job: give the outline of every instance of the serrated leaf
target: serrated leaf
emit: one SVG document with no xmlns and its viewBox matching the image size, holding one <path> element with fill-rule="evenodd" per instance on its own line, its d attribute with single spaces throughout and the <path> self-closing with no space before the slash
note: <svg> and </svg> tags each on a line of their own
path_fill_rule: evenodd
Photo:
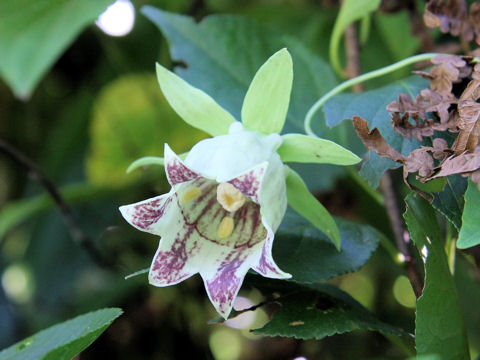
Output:
<svg viewBox="0 0 480 360">
<path fill-rule="evenodd" d="M 0 4 L 0 75 L 11 88 L 17 97 L 24 98 L 28 97 L 41 78 L 81 31 L 90 24 L 106 9 L 107 5 L 113 2 L 112 0 L 86 0 L 82 1 L 56 0 L 33 1 L 27 0 L 2 0 Z"/>
<path fill-rule="evenodd" d="M 279 154 L 283 162 L 317 163 L 325 163 L 339 165 L 352 165 L 357 163 L 362 160 L 350 151 L 332 141 L 299 134 L 286 134 L 282 136 L 282 143 L 278 151 Z"/>
<path fill-rule="evenodd" d="M 213 136 L 220 135 L 228 133 L 229 126 L 235 121 L 232 115 L 215 102 L 210 96 L 201 90 L 192 86 L 175 74 L 157 63 L 156 68 L 158 81 L 165 97 L 170 105 L 181 118 L 188 124 Z"/>
<path fill-rule="evenodd" d="M 281 309 L 275 312 L 270 322 L 259 329 L 255 329 L 253 333 L 268 336 L 275 336 L 294 337 L 300 339 L 315 339 L 319 340 L 327 336 L 358 330 L 364 330 L 379 331 L 386 334 L 401 335 L 407 335 L 402 330 L 382 322 L 346 293 L 329 284 L 321 284 L 302 286 L 287 284 L 282 286 L 277 280 L 273 285 L 277 285 L 274 291 L 282 295 L 274 300 L 281 305 Z M 264 287 L 265 281 L 261 279 L 247 280 L 254 286 L 259 288 L 264 294 L 268 293 L 271 286 Z"/>
<path fill-rule="evenodd" d="M 179 152 L 185 151 L 207 135 L 187 125 L 171 108 L 162 94 L 154 74 L 133 74 L 121 77 L 106 85 L 102 90 L 94 105 L 93 118 L 90 127 L 91 139 L 89 153 L 87 159 L 87 174 L 90 181 L 95 184 L 111 186 L 121 186 L 136 181 L 144 175 L 142 172 L 126 173 L 127 167 L 138 158 L 148 156 L 163 156 L 164 143 L 168 143 L 172 148 Z M 163 169 L 159 169 L 159 173 L 163 173 Z"/>
<path fill-rule="evenodd" d="M 327 102 L 323 108 L 328 126 L 336 126 L 346 119 L 350 119 L 354 116 L 359 116 L 365 119 L 368 123 L 370 129 L 377 128 L 388 144 L 403 154 L 406 155 L 419 146 L 416 140 L 411 141 L 394 132 L 390 122 L 390 116 L 386 108 L 389 103 L 396 100 L 400 93 L 406 93 L 414 97 L 424 88 L 428 86 L 428 82 L 418 76 L 414 76 L 393 83 L 384 87 L 362 93 L 337 95 Z M 362 167 L 361 175 L 366 179 L 373 188 L 377 188 L 382 174 L 388 169 L 400 167 L 400 165 L 388 159 L 384 159 L 375 154 L 369 152 Z"/>
<path fill-rule="evenodd" d="M 117 308 L 108 308 L 86 314 L 56 325 L 41 331 L 30 337 L 19 342 L 0 352 L 0 360 L 70 360 L 90 345 L 94 340 L 100 336 L 103 332 L 116 318 L 122 314 L 122 310 Z"/>
<path fill-rule="evenodd" d="M 330 279 L 334 277 L 359 270 L 365 264 L 376 249 L 380 239 L 378 232 L 370 226 L 361 225 L 336 217 L 341 239 L 341 248 L 339 252 L 324 233 L 317 229 L 305 219 L 290 210 L 286 214 L 280 228 L 276 233 L 273 251 L 273 256 L 276 262 L 283 270 L 292 274 L 292 281 L 299 283 L 314 283 Z"/>
<path fill-rule="evenodd" d="M 339 46 L 344 32 L 348 25 L 364 17 L 377 9 L 380 4 L 381 0 L 344 0 L 334 26 L 330 41 L 330 61 L 336 72 L 340 76 L 344 75 L 339 58 Z"/>
<path fill-rule="evenodd" d="M 333 218 L 325 208 L 312 194 L 308 189 L 300 176 L 293 170 L 289 168 L 286 181 L 288 204 L 298 213 L 308 220 L 318 229 L 327 235 L 332 241 L 335 246 L 339 249 L 341 240 L 338 228 Z"/>
<path fill-rule="evenodd" d="M 465 205 L 462 217 L 462 225 L 459 233 L 459 237 L 457 243 L 457 247 L 460 249 L 465 249 L 480 244 L 480 211 L 479 207 L 480 201 L 480 192 L 478 189 L 478 185 L 469 178 L 468 187 L 465 196 Z"/>
<path fill-rule="evenodd" d="M 255 75 L 246 93 L 241 112 L 242 122 L 246 128 L 267 134 L 274 133 L 281 133 L 285 121 L 289 104 L 293 78 L 293 68 L 292 59 L 287 49 L 283 48 L 271 56 L 260 68 Z"/>
<path fill-rule="evenodd" d="M 464 207 L 464 194 L 467 188 L 467 179 L 466 179 L 460 175 L 446 176 L 446 183 L 443 190 L 434 194 L 434 199 L 431 205 L 444 216 L 449 221 L 453 224 L 459 232 L 462 224 L 461 218 Z"/>
<path fill-rule="evenodd" d="M 462 312 L 456 290 L 456 285 L 450 272 L 439 227 L 434 210 L 426 200 L 415 194 L 406 197 L 407 210 L 404 216 L 411 238 L 420 251 L 425 247 L 428 255 L 424 260 L 426 273 L 425 284 L 422 295 L 417 301 L 415 338 L 417 355 L 438 354 L 445 360 L 469 359 L 469 352 Z"/>
</svg>

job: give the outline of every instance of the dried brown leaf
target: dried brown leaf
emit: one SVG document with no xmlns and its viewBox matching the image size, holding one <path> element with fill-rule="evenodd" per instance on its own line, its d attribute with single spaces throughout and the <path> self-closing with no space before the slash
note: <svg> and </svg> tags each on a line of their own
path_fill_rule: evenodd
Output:
<svg viewBox="0 0 480 360">
<path fill-rule="evenodd" d="M 399 162 L 403 162 L 405 157 L 400 153 L 388 144 L 382 136 L 377 128 L 370 130 L 369 127 L 368 122 L 362 118 L 358 116 L 354 116 L 352 120 L 356 131 L 358 135 L 362 141 L 365 147 L 375 152 L 380 156 L 386 158 Z"/>
<path fill-rule="evenodd" d="M 437 160 L 443 160 L 450 155 L 451 155 L 451 152 L 446 141 L 447 140 L 445 140 L 441 138 L 435 138 L 433 141 L 433 150 L 432 148 L 433 157 Z"/>
<path fill-rule="evenodd" d="M 477 64 L 472 75 L 474 78 L 468 85 L 460 97 L 458 104 L 458 111 L 459 117 L 456 125 L 460 131 L 456 140 L 454 149 L 457 156 L 465 151 L 473 153 L 478 143 L 478 138 L 480 135 L 480 104 L 476 102 L 480 97 L 480 80 L 474 79 L 479 77 L 480 68 L 480 64 Z"/>
<path fill-rule="evenodd" d="M 429 137 L 434 135 L 434 130 L 441 131 L 449 130 L 456 131 L 456 118 L 453 118 L 449 112 L 451 105 L 457 103 L 457 99 L 450 93 L 441 93 L 435 92 L 429 89 L 423 89 L 414 102 L 407 94 L 400 94 L 398 100 L 391 103 L 387 106 L 387 110 L 391 112 L 391 120 L 395 131 L 401 135 L 410 139 L 413 137 L 421 142 L 424 137 Z M 440 121 L 440 123 L 427 116 L 428 113 L 436 113 Z"/>
<path fill-rule="evenodd" d="M 431 176 L 434 172 L 434 161 L 432 157 L 429 153 L 431 150 L 431 148 L 425 147 L 421 147 L 421 148 L 413 150 L 404 161 L 404 170 L 409 173 L 414 173 L 418 172 L 418 176 L 425 178 Z"/>
<path fill-rule="evenodd" d="M 453 155 L 448 158 L 442 163 L 440 167 L 440 171 L 433 176 L 425 179 L 426 181 L 437 178 L 457 174 L 469 173 L 480 169 L 480 153 L 464 153 L 457 156 Z"/>
<path fill-rule="evenodd" d="M 452 83 L 456 82 L 460 79 L 461 69 L 465 68 L 467 64 L 462 58 L 458 56 L 446 55 L 435 56 L 431 61 L 434 64 L 438 65 L 432 68 L 430 72 L 433 78 L 430 82 L 430 86 L 432 91 L 447 94 L 451 92 L 452 88 Z M 465 74 L 462 72 L 462 76 Z"/>
<path fill-rule="evenodd" d="M 473 29 L 467 15 L 467 5 L 465 0 L 430 0 L 426 5 L 424 17 L 424 21 L 427 26 L 431 28 L 439 27 L 443 33 L 449 33 L 455 36 L 461 36 L 466 41 L 471 41 L 473 38 Z"/>
</svg>

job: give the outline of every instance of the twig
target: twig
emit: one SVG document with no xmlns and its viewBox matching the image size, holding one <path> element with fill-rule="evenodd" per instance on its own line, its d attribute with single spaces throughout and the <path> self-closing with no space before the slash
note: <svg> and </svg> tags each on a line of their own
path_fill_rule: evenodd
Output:
<svg viewBox="0 0 480 360">
<path fill-rule="evenodd" d="M 391 174 L 387 170 L 381 179 L 380 186 L 384 196 L 386 210 L 392 226 L 396 243 L 399 250 L 402 254 L 404 258 L 405 269 L 406 273 L 416 297 L 419 298 L 422 293 L 423 285 L 423 281 L 418 269 L 415 259 L 412 255 L 410 245 L 410 239 L 402 218 L 398 202 L 395 193 Z"/>
<path fill-rule="evenodd" d="M 347 56 L 347 63 L 345 71 L 348 78 L 353 78 L 361 74 L 360 51 L 360 47 L 358 39 L 356 26 L 355 23 L 351 23 L 345 30 L 345 44 Z M 363 83 L 358 83 L 352 86 L 353 92 L 360 92 L 364 91 L 364 87 Z"/>
<path fill-rule="evenodd" d="M 422 294 L 422 279 L 419 274 L 417 265 L 411 253 L 408 234 L 405 227 L 400 211 L 399 205 L 395 193 L 391 174 L 387 171 L 383 176 L 380 184 L 384 197 L 386 210 L 392 226 L 397 246 L 404 258 L 405 270 L 417 299 Z M 352 78 L 359 76 L 361 72 L 359 54 L 359 42 L 354 24 L 350 24 L 346 31 L 345 43 L 348 61 L 347 64 L 347 75 Z M 363 87 L 352 90 L 363 91 Z"/>
<path fill-rule="evenodd" d="M 30 159 L 26 155 L 3 140 L 0 139 L 0 151 L 4 153 L 16 162 L 23 166 L 27 171 L 31 172 L 37 181 L 42 185 L 53 200 L 60 211 L 64 221 L 68 228 L 72 237 L 77 244 L 84 249 L 91 258 L 100 266 L 104 268 L 112 268 L 115 264 L 109 259 L 108 259 L 101 254 L 94 245 L 92 239 L 85 235 L 78 225 L 69 207 L 63 199 L 53 182 L 48 179 L 40 168 Z"/>
</svg>

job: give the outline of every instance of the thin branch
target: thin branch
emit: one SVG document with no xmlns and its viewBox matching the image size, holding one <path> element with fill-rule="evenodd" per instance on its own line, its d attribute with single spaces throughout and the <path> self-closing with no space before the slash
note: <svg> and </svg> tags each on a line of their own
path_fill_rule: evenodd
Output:
<svg viewBox="0 0 480 360">
<path fill-rule="evenodd" d="M 352 23 L 345 29 L 345 43 L 347 58 L 347 63 L 345 71 L 348 78 L 350 79 L 359 76 L 361 73 L 360 51 L 360 47 L 358 39 L 356 24 Z M 364 87 L 363 83 L 358 83 L 352 86 L 353 92 L 360 92 L 364 91 Z"/>
<path fill-rule="evenodd" d="M 85 235 L 77 223 L 73 215 L 71 210 L 52 181 L 48 179 L 41 169 L 30 159 L 26 155 L 3 140 L 0 139 L 0 151 L 22 166 L 33 175 L 36 180 L 42 185 L 53 200 L 60 211 L 64 221 L 68 228 L 72 237 L 77 244 L 85 250 L 95 263 L 104 268 L 112 268 L 115 264 L 110 260 L 103 256 L 94 245 L 92 239 Z"/>
<path fill-rule="evenodd" d="M 404 258 L 405 270 L 410 282 L 417 299 L 421 295 L 423 286 L 422 285 L 423 282 L 414 258 L 412 255 L 410 246 L 408 232 L 407 232 L 400 212 L 400 208 L 396 196 L 391 175 L 388 171 L 383 175 L 380 185 L 384 196 L 386 210 L 392 226 L 396 243 L 399 250 L 402 254 Z M 354 24 L 350 24 L 346 30 L 345 42 L 348 61 L 347 64 L 347 74 L 351 79 L 361 75 L 361 70 L 359 54 L 360 49 L 356 29 Z M 358 92 L 363 91 L 363 85 L 362 87 L 353 88 L 354 92 Z"/>
<path fill-rule="evenodd" d="M 416 263 L 415 259 L 412 254 L 410 244 L 410 238 L 403 222 L 397 198 L 395 192 L 391 174 L 387 170 L 381 179 L 380 186 L 384 196 L 386 210 L 392 226 L 396 243 L 399 250 L 402 254 L 404 258 L 405 269 L 406 273 L 416 297 L 419 298 L 422 293 L 423 285 L 423 281 Z"/>
</svg>

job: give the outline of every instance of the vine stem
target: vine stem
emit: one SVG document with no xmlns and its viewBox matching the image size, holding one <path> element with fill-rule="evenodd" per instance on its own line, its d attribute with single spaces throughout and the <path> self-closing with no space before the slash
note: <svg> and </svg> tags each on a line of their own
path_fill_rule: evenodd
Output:
<svg viewBox="0 0 480 360">
<path fill-rule="evenodd" d="M 361 75 L 341 83 L 324 95 L 314 103 L 307 113 L 304 122 L 304 126 L 306 134 L 313 137 L 318 137 L 312 129 L 311 124 L 314 115 L 329 99 L 348 88 L 362 82 L 382 76 L 414 63 L 430 59 L 441 54 L 437 53 L 426 53 L 424 54 L 416 55 L 402 60 L 393 64 Z"/>
</svg>

